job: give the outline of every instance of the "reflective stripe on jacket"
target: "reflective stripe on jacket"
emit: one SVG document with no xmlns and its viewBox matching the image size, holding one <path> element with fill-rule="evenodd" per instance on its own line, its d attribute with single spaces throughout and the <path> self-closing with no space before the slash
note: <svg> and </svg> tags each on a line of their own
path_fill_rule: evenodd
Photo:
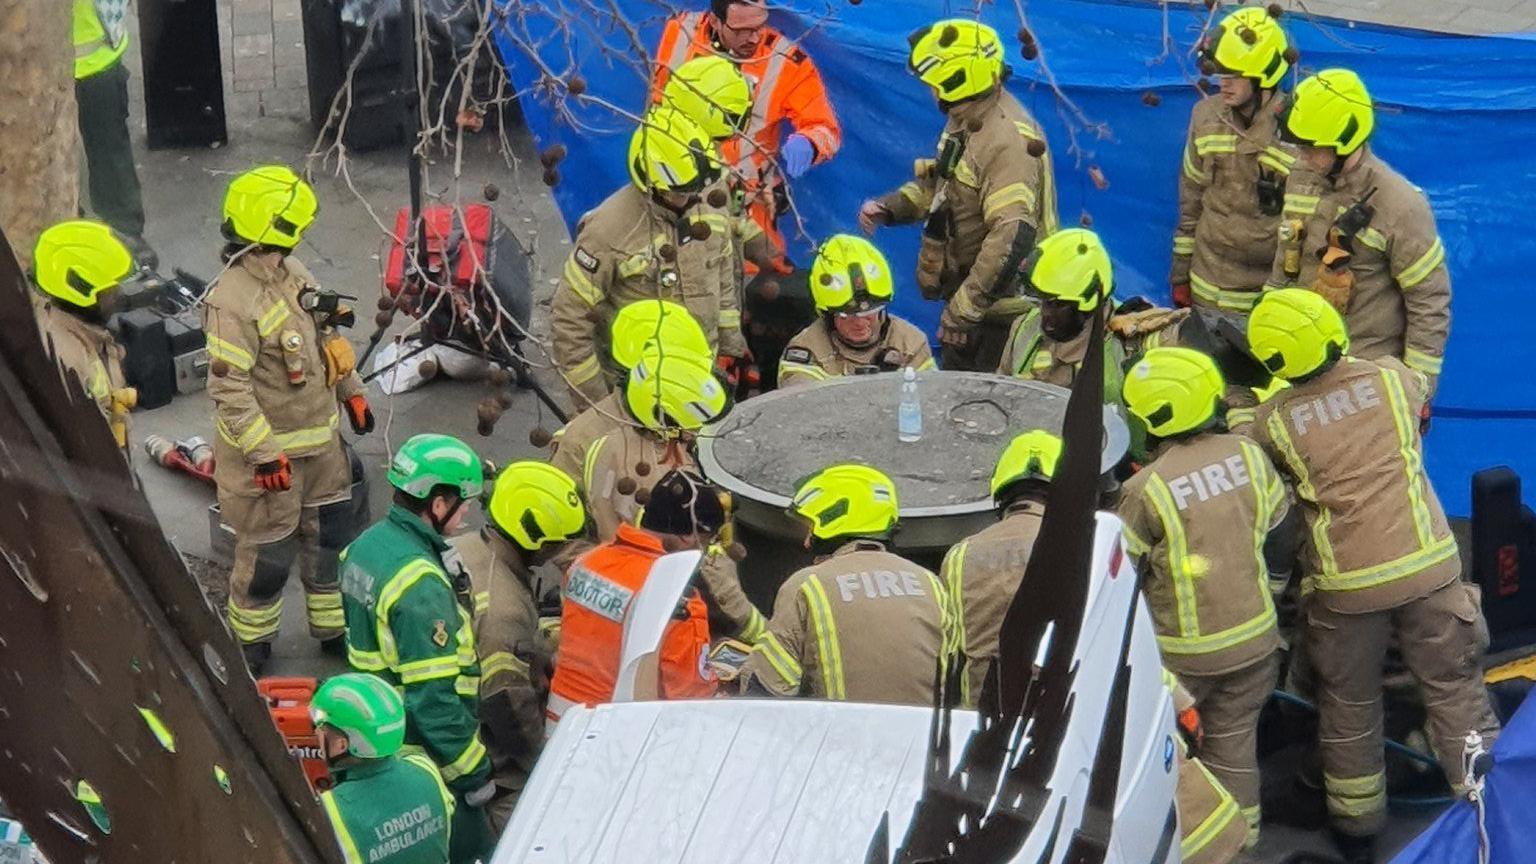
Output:
<svg viewBox="0 0 1536 864">
<path fill-rule="evenodd" d="M 830 160 L 841 146 L 840 126 L 817 68 L 806 53 L 776 29 L 765 26 L 755 55 L 744 61 L 714 47 L 708 16 L 694 11 L 669 18 L 658 46 L 652 100 L 658 100 L 671 72 L 698 55 L 718 54 L 736 62 L 754 88 L 752 113 L 742 137 L 734 137 L 722 143 L 721 152 L 727 162 L 743 174 L 751 189 L 761 185 L 763 169 L 779 153 L 781 124 L 788 121 L 793 131 L 806 137 L 814 146 L 816 164 Z"/>
<path fill-rule="evenodd" d="M 1261 175 L 1274 184 L 1275 204 L 1281 204 L 1285 182 L 1295 161 L 1294 147 L 1281 141 L 1278 134 L 1280 113 L 1288 102 L 1282 94 L 1272 97 L 1258 110 L 1252 124 L 1245 127 L 1216 94 L 1200 100 L 1192 111 L 1179 180 L 1179 218 L 1174 244 L 1170 284 L 1190 283 L 1196 305 L 1247 313 L 1270 275 L 1275 256 L 1280 215 L 1278 205 L 1272 213 L 1263 212 L 1258 191 Z"/>
<path fill-rule="evenodd" d="M 892 371 L 909 366 L 919 371 L 935 369 L 936 365 L 927 339 L 915 326 L 898 317 L 889 316 L 883 333 L 874 345 L 861 349 L 855 349 L 845 344 L 836 337 L 825 316 L 821 316 L 796 335 L 787 345 L 779 363 L 778 384 L 780 388 L 866 372 Z"/>
<path fill-rule="evenodd" d="M 346 864 L 442 864 L 448 860 L 454 800 L 433 763 L 420 753 L 406 752 L 391 757 L 353 761 L 347 768 L 337 773 L 335 787 L 321 793 L 321 801 L 335 832 Z"/>
<path fill-rule="evenodd" d="M 73 0 L 72 40 L 75 54 L 74 76 L 77 80 L 87 78 L 106 70 L 117 63 L 126 51 L 129 42 L 126 24 L 127 0 Z M 99 6 L 107 7 L 111 13 L 110 22 L 102 17 Z"/>
<path fill-rule="evenodd" d="M 1375 362 L 1348 356 L 1323 374 L 1285 389 L 1259 407 L 1251 434 L 1292 480 L 1309 530 L 1304 535 L 1302 562 L 1308 583 L 1333 610 L 1344 614 L 1379 611 L 1427 594 L 1460 576 L 1460 557 L 1445 514 L 1424 469 L 1418 415 L 1427 391 L 1424 376 L 1387 357 Z"/>
<path fill-rule="evenodd" d="M 353 669 L 378 675 L 401 689 L 407 711 L 407 742 L 423 746 L 451 787 L 462 792 L 480 787 L 489 779 L 490 763 L 479 732 L 478 699 L 481 672 L 476 649 L 468 586 L 462 599 L 444 567 L 442 554 L 449 546 L 418 517 L 394 505 L 385 518 L 365 531 L 343 551 L 340 573 L 348 659 Z"/>
<path fill-rule="evenodd" d="M 624 624 L 633 600 L 643 586 L 655 561 L 666 552 L 656 535 L 626 524 L 619 526 L 614 540 L 592 549 L 577 559 L 564 579 L 560 638 L 550 696 L 589 705 L 611 701 L 619 672 Z M 668 624 L 657 655 L 663 699 L 707 698 L 713 695 L 718 684 L 706 661 L 711 641 L 705 604 L 695 591 L 685 601 L 687 617 Z"/>
<path fill-rule="evenodd" d="M 299 306 L 299 292 L 316 281 L 297 259 L 287 258 L 275 270 L 260 266 L 247 254 L 223 273 L 208 292 L 204 309 L 204 327 L 210 364 L 207 387 L 215 409 L 214 425 L 219 441 L 233 449 L 231 460 L 220 454 L 218 468 L 246 476 L 248 467 L 274 461 L 279 455 L 302 456 L 338 443 L 339 401 L 365 390 L 355 370 L 329 387 L 320 334 L 313 317 Z"/>
<path fill-rule="evenodd" d="M 822 699 L 901 704 L 930 705 L 937 664 L 947 661 L 952 649 L 947 597 L 935 574 L 885 550 L 880 543 L 860 540 L 845 545 L 827 559 L 793 574 L 779 590 L 767 633 L 757 645 L 742 672 L 776 694 L 787 696 L 802 694 Z"/>
<path fill-rule="evenodd" d="M 1177 673 L 1212 675 L 1238 669 L 1280 647 L 1264 552 L 1265 541 L 1287 512 L 1284 488 L 1273 465 L 1257 445 L 1240 435 L 1208 433 L 1163 442 L 1153 461 L 1125 482 L 1118 510 L 1128 551 L 1143 562 L 1147 598 L 1166 665 Z"/>
</svg>

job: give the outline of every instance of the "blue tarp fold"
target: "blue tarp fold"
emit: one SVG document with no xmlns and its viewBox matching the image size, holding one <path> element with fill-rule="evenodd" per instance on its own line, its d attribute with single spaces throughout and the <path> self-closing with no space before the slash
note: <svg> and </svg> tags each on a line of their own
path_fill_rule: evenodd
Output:
<svg viewBox="0 0 1536 864">
<path fill-rule="evenodd" d="M 1503 731 L 1493 748 L 1494 766 L 1486 781 L 1486 821 L 1491 861 L 1500 864 L 1536 860 L 1536 852 L 1532 852 L 1528 827 L 1531 813 L 1536 806 L 1536 700 L 1527 699 Z M 1462 801 L 1452 807 L 1393 859 L 1393 864 L 1447 864 L 1451 862 L 1476 862 L 1479 845 L 1476 813 L 1470 802 Z"/>
<path fill-rule="evenodd" d="M 1509 463 L 1536 484 L 1536 448 L 1521 444 L 1536 426 L 1536 344 L 1527 330 L 1534 301 L 1527 283 L 1536 249 L 1525 223 L 1527 201 L 1536 200 L 1536 42 L 1516 38 L 1455 36 L 1288 16 L 1306 70 L 1349 65 L 1361 74 L 1379 104 L 1373 147 L 1428 194 L 1446 245 L 1455 291 L 1452 334 L 1426 459 L 1438 491 L 1452 514 L 1467 515 L 1470 473 L 1483 467 Z M 1052 143 L 1065 225 L 1088 213 L 1114 256 L 1119 296 L 1142 294 L 1165 303 L 1181 147 L 1189 110 L 1196 98 L 1189 51 L 1207 17 L 1201 4 L 1159 4 L 1106 0 L 1058 0 L 1029 6 L 1030 22 L 1051 72 L 1075 109 L 1056 97 L 1039 62 L 1025 62 L 1010 48 L 1014 74 L 1009 86 L 1042 122 Z M 862 199 L 893 189 L 907 178 L 913 158 L 929 155 L 943 122 L 925 88 L 905 71 L 905 35 L 938 17 L 967 14 L 967 4 L 920 0 L 851 4 L 791 0 L 776 4 L 773 20 L 816 60 L 843 125 L 844 144 L 836 160 L 814 169 L 793 187 L 807 236 L 793 237 L 791 256 L 806 262 L 811 239 L 855 228 L 854 215 Z M 588 94 L 632 113 L 642 111 L 646 90 L 644 71 L 634 62 L 636 42 L 653 51 L 669 8 L 655 0 L 496 0 L 499 46 L 520 92 L 527 122 L 540 145 L 562 142 L 570 149 L 555 196 L 569 225 L 626 179 L 623 154 L 634 123 L 597 101 L 550 98 L 562 90 L 548 79 L 584 76 Z M 882 230 L 877 238 L 900 275 L 896 312 L 932 331 L 939 305 L 921 300 L 910 279 L 919 235 L 916 226 Z M 995 4 L 982 15 L 1010 41 L 1020 23 L 1010 4 Z M 1101 191 L 1087 178 L 1090 165 L 1100 167 L 1110 186 Z M 1142 98 L 1152 90 L 1162 103 L 1150 108 Z"/>
</svg>

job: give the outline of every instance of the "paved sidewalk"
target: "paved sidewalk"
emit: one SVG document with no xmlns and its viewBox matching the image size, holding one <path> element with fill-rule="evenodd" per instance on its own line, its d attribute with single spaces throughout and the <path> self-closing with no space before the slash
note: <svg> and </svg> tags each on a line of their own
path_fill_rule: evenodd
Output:
<svg viewBox="0 0 1536 864">
<path fill-rule="evenodd" d="M 309 112 L 301 0 L 216 0 L 226 112 L 230 124 L 271 117 L 305 120 Z M 143 99 L 140 53 L 135 43 L 125 57 L 133 76 L 130 97 L 134 121 L 142 127 Z M 137 15 L 130 15 L 130 28 L 137 43 Z"/>
</svg>

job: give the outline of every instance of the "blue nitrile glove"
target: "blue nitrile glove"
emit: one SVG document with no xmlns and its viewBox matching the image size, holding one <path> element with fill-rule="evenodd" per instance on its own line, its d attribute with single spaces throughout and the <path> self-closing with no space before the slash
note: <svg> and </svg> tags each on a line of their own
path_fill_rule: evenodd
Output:
<svg viewBox="0 0 1536 864">
<path fill-rule="evenodd" d="M 781 162 L 784 172 L 791 178 L 799 178 L 811 165 L 815 156 L 815 149 L 809 139 L 801 134 L 796 133 L 790 135 L 786 140 L 781 152 Z"/>
</svg>

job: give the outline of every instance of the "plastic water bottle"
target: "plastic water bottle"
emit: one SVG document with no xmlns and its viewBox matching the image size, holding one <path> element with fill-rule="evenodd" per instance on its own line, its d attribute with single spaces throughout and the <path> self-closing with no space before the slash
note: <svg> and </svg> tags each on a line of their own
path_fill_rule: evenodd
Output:
<svg viewBox="0 0 1536 864">
<path fill-rule="evenodd" d="M 900 441 L 908 443 L 920 440 L 922 433 L 922 415 L 915 370 L 910 367 L 904 367 L 902 373 L 901 389 L 898 411 L 898 437 Z"/>
</svg>

